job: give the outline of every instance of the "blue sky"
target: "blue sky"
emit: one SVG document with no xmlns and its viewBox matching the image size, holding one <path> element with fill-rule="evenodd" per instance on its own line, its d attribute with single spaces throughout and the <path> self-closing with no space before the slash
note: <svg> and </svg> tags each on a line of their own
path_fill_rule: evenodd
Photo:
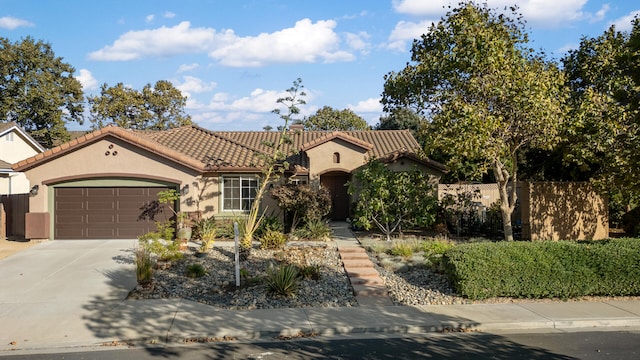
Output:
<svg viewBox="0 0 640 360">
<path fill-rule="evenodd" d="M 86 94 L 97 94 L 101 84 L 115 85 L 120 82 L 139 90 L 146 84 L 168 79 L 188 97 L 187 112 L 198 125 L 213 130 L 261 130 L 265 125 L 278 126 L 282 121 L 270 111 L 276 107 L 276 101 L 297 77 L 302 78 L 307 94 L 307 105 L 302 107 L 302 115 L 309 115 L 325 105 L 338 109 L 350 108 L 373 125 L 383 112 L 379 101 L 386 73 L 402 69 L 409 60 L 411 40 L 427 30 L 429 24 L 440 19 L 450 2 L 445 0 L 366 0 L 282 1 L 270 0 L 234 1 L 212 0 L 120 0 L 98 1 L 76 0 L 0 0 L 0 36 L 16 41 L 28 36 L 50 43 L 55 53 L 76 68 L 75 76 L 82 82 Z M 582 36 L 599 36 L 613 23 L 620 30 L 630 30 L 633 17 L 640 12 L 640 3 L 627 0 L 605 1 L 583 0 L 487 0 L 489 7 L 496 8 L 517 4 L 526 20 L 532 47 L 543 50 L 558 60 L 569 49 L 577 47 Z M 88 128 L 86 121 L 84 126 L 70 125 L 70 130 Z"/>
</svg>

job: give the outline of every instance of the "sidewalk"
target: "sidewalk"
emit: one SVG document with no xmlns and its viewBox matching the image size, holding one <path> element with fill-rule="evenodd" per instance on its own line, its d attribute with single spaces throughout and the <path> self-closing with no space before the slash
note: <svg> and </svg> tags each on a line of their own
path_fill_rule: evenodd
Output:
<svg viewBox="0 0 640 360">
<path fill-rule="evenodd" d="M 208 341 L 250 341 L 307 336 L 329 336 L 355 334 L 410 334 L 457 331 L 507 332 L 518 331 L 605 330 L 615 328 L 640 329 L 640 301 L 622 300 L 599 302 L 574 302 L 416 306 L 384 306 L 369 304 L 365 306 L 334 308 L 303 308 L 252 310 L 225 310 L 182 299 L 134 300 L 120 300 L 116 298 L 103 297 L 88 301 L 79 299 L 77 304 L 55 305 L 34 302 L 30 310 L 13 316 L 11 307 L 20 305 L 7 303 L 0 310 L 0 356 L 43 351 L 63 351 L 73 348 L 83 347 L 87 349 L 116 346 L 166 346 Z M 348 229 L 333 229 L 338 247 L 357 246 L 357 241 Z"/>
</svg>

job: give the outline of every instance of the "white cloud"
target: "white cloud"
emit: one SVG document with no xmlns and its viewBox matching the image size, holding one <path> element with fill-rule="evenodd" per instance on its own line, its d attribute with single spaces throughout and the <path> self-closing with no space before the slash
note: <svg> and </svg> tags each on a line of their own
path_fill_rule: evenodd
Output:
<svg viewBox="0 0 640 360">
<path fill-rule="evenodd" d="M 175 13 L 168 11 L 166 11 L 163 16 L 165 18 L 173 18 L 177 15 Z"/>
<path fill-rule="evenodd" d="M 410 43 L 415 39 L 420 38 L 422 34 L 426 33 L 434 22 L 433 20 L 424 20 L 420 22 L 414 22 L 402 21 L 398 22 L 388 38 L 387 48 L 399 51 L 404 51 L 408 43 Z"/>
<path fill-rule="evenodd" d="M 16 18 L 12 17 L 0 17 L 0 28 L 8 29 L 9 30 L 13 30 L 19 27 L 30 27 L 34 26 L 34 24 L 26 20 Z"/>
<path fill-rule="evenodd" d="M 222 65 L 236 67 L 246 66 L 257 67 L 277 63 L 304 63 L 350 61 L 356 58 L 353 54 L 340 48 L 341 38 L 334 30 L 337 22 L 330 20 L 313 22 L 307 18 L 296 22 L 294 27 L 288 28 L 271 33 L 262 33 L 256 36 L 239 37 L 231 29 L 218 32 L 211 28 L 191 28 L 190 22 L 185 21 L 173 27 L 163 27 L 151 30 L 130 31 L 122 35 L 112 44 L 89 54 L 89 59 L 104 61 L 129 61 L 149 56 L 164 57 L 189 53 L 206 53 Z M 363 46 L 365 37 L 362 33 L 358 35 L 361 44 L 356 43 L 353 37 L 348 38 L 349 43 L 356 46 Z"/>
<path fill-rule="evenodd" d="M 79 75 L 75 77 L 82 85 L 82 86 L 85 91 L 90 90 L 94 90 L 98 88 L 98 83 L 96 79 L 95 79 L 90 71 L 86 69 L 80 69 L 79 71 Z"/>
<path fill-rule="evenodd" d="M 146 16 L 145 21 L 149 23 L 153 21 L 155 17 L 155 15 L 151 14 Z"/>
<path fill-rule="evenodd" d="M 368 54 L 371 45 L 368 40 L 371 36 L 365 32 L 360 32 L 356 34 L 354 33 L 346 33 L 345 36 L 346 42 L 349 48 L 359 51 L 364 54 Z"/>
<path fill-rule="evenodd" d="M 635 17 L 640 17 L 640 10 L 636 10 L 623 17 L 620 18 L 613 21 L 610 25 L 615 25 L 616 30 L 619 31 L 625 31 L 630 32 L 632 29 L 632 22 Z"/>
<path fill-rule="evenodd" d="M 215 37 L 215 30 L 207 28 L 191 28 L 190 22 L 184 21 L 177 25 L 169 28 L 164 26 L 154 30 L 130 31 L 124 34 L 111 45 L 90 53 L 88 57 L 92 60 L 109 61 L 126 61 L 138 59 L 147 56 L 155 56 L 166 57 L 174 55 L 189 53 L 199 53 L 206 52 L 211 46 Z"/>
<path fill-rule="evenodd" d="M 605 4 L 595 13 L 590 13 L 583 10 L 588 0 L 523 0 L 517 1 L 518 13 L 522 13 L 529 25 L 544 28 L 555 28 L 565 26 L 572 22 L 585 20 L 591 22 L 601 21 L 609 10 L 609 5 Z M 396 12 L 421 17 L 426 16 L 431 18 L 435 17 L 440 18 L 451 8 L 458 6 L 458 1 L 440 0 L 432 0 L 428 1 L 420 0 L 393 0 L 393 7 Z M 512 0 L 487 0 L 486 2 L 488 7 L 499 11 L 512 6 L 516 3 Z"/>
<path fill-rule="evenodd" d="M 213 90 L 217 85 L 215 82 L 205 82 L 201 79 L 191 76 L 183 76 L 183 82 L 176 85 L 176 88 L 180 90 L 183 94 L 189 97 L 193 93 L 201 93 Z"/>
<path fill-rule="evenodd" d="M 199 68 L 200 65 L 196 63 L 191 63 L 193 64 L 184 64 L 180 65 L 177 72 L 179 73 L 191 71 L 196 69 Z"/>
<path fill-rule="evenodd" d="M 356 105 L 348 104 L 347 107 L 357 113 L 380 113 L 383 111 L 383 107 L 380 102 L 380 98 L 370 98 L 362 101 L 359 101 Z"/>
<path fill-rule="evenodd" d="M 354 55 L 346 51 L 340 50 L 340 38 L 333 30 L 337 24 L 334 20 L 319 21 L 315 23 L 308 19 L 297 21 L 294 27 L 285 29 L 271 33 L 262 33 L 256 36 L 238 37 L 230 29 L 225 34 L 224 39 L 216 44 L 215 48 L 209 53 L 210 57 L 217 60 L 223 65 L 237 67 L 244 66 L 257 67 L 275 63 L 311 63 L 321 61 L 327 62 L 350 61 L 354 59 Z"/>
</svg>

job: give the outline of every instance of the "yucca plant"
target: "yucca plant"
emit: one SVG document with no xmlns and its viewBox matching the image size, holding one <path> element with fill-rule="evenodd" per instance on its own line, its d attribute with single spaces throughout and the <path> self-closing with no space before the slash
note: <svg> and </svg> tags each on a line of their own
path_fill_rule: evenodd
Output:
<svg viewBox="0 0 640 360">
<path fill-rule="evenodd" d="M 267 269 L 267 274 L 265 278 L 265 281 L 270 292 L 278 295 L 289 296 L 294 295 L 298 288 L 298 278 L 299 270 L 297 266 L 291 264 L 287 265 L 282 264 L 277 267 L 273 266 Z"/>
</svg>

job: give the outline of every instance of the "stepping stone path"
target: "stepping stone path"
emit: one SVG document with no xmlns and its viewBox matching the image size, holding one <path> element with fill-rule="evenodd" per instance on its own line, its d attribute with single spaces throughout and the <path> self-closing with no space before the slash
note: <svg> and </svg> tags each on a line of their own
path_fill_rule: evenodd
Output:
<svg viewBox="0 0 640 360">
<path fill-rule="evenodd" d="M 362 306 L 392 306 L 394 305 L 389 296 L 388 291 L 383 281 L 363 247 L 358 245 L 348 245 L 338 244 L 338 251 L 343 262 L 344 267 L 354 290 L 354 294 L 359 305 Z"/>
</svg>

